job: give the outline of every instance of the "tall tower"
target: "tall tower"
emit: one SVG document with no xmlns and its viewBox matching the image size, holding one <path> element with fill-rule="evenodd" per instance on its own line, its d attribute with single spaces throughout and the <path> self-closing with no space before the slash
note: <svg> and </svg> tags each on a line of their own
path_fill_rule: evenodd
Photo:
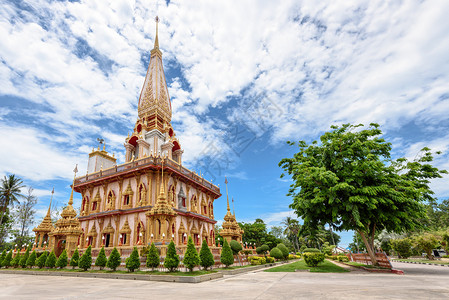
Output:
<svg viewBox="0 0 449 300">
<path fill-rule="evenodd" d="M 159 48 L 158 35 L 158 28 L 159 18 L 156 16 L 156 35 L 153 49 L 151 51 L 150 60 L 145 79 L 138 102 L 138 117 L 132 135 L 127 138 L 125 143 L 126 151 L 126 161 L 129 161 L 151 155 L 163 155 L 180 163 L 183 151 L 170 123 L 172 115 L 171 103 L 164 72 L 162 57 L 162 53 Z"/>
</svg>

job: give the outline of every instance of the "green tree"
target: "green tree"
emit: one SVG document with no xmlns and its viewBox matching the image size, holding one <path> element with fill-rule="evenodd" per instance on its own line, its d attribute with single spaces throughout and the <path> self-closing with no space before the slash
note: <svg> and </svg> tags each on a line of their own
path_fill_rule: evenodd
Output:
<svg viewBox="0 0 449 300">
<path fill-rule="evenodd" d="M 48 256 L 45 262 L 45 267 L 50 268 L 54 268 L 56 265 L 56 256 L 54 252 L 55 251 L 51 251 L 51 252 Z"/>
<path fill-rule="evenodd" d="M 34 208 L 37 202 L 37 197 L 33 193 L 33 188 L 29 186 L 27 194 L 16 208 L 12 215 L 14 219 L 15 226 L 19 229 L 12 232 L 13 237 L 13 243 L 20 245 L 26 244 L 30 244 L 34 242 L 34 236 L 30 236 L 29 229 L 34 222 L 34 219 L 36 211 Z"/>
<path fill-rule="evenodd" d="M 242 249 L 242 245 L 238 242 L 235 240 L 231 240 L 230 244 L 229 244 L 233 253 L 233 255 L 238 255 L 238 254 Z"/>
<path fill-rule="evenodd" d="M 433 157 L 429 148 L 423 148 L 418 158 L 412 161 L 402 158 L 394 160 L 390 159 L 391 144 L 380 137 L 382 133 L 377 124 L 371 124 L 366 130 L 360 125 L 346 124 L 340 127 L 332 126 L 333 130 L 321 136 L 321 143 L 314 141 L 309 145 L 304 141 L 298 142 L 299 152 L 292 158 L 282 159 L 279 165 L 291 176 L 294 182 L 287 194 L 293 197 L 293 202 L 290 206 L 304 220 L 304 224 L 313 228 L 319 225 L 329 224 L 337 230 L 355 230 L 360 234 L 373 264 L 378 265 L 375 255 L 374 240 L 376 232 L 385 229 L 390 232 L 402 232 L 412 230 L 422 225 L 420 220 L 426 217 L 424 202 L 432 199 L 433 193 L 429 187 L 430 179 L 443 177 L 440 175 L 447 172 L 432 166 Z"/>
<path fill-rule="evenodd" d="M 275 247 L 276 248 L 271 249 L 270 254 L 270 256 L 278 260 L 282 259 L 283 258 L 283 254 L 281 250 L 279 248 Z"/>
<path fill-rule="evenodd" d="M 61 269 L 65 268 L 67 266 L 68 262 L 68 257 L 66 249 L 65 248 L 58 258 L 57 263 L 56 261 L 56 266 Z"/>
<path fill-rule="evenodd" d="M 36 251 L 34 250 L 29 257 L 26 263 L 26 264 L 28 267 L 32 267 L 36 264 L 36 260 L 37 256 Z"/>
<path fill-rule="evenodd" d="M 391 245 L 393 249 L 398 255 L 399 258 L 407 258 L 411 256 L 412 254 L 412 244 L 409 238 L 406 238 L 402 239 L 395 239 L 390 241 Z"/>
<path fill-rule="evenodd" d="M 0 268 L 2 267 L 2 263 L 5 258 L 7 254 L 6 249 L 5 249 L 0 256 Z"/>
<path fill-rule="evenodd" d="M 149 250 L 147 255 L 146 266 L 152 268 L 152 271 L 154 271 L 154 267 L 155 268 L 159 267 L 160 263 L 160 258 L 158 250 L 155 246 L 153 242 L 152 242 Z"/>
<path fill-rule="evenodd" d="M 37 259 L 36 264 L 40 269 L 44 267 L 45 265 L 46 260 L 48 255 L 48 252 L 46 251 L 42 253 Z"/>
<path fill-rule="evenodd" d="M 177 255 L 175 246 L 173 240 L 172 240 L 169 245 L 167 250 L 167 254 L 164 261 L 164 267 L 168 269 L 169 269 L 170 272 L 174 272 L 177 268 L 179 264 L 179 256 Z"/>
<path fill-rule="evenodd" d="M 439 243 L 437 239 L 433 234 L 429 233 L 424 233 L 420 235 L 415 239 L 417 246 L 425 252 L 427 257 L 429 260 L 433 260 L 434 258 L 432 251 L 434 249 L 438 246 L 438 242 Z"/>
<path fill-rule="evenodd" d="M 3 222 L 3 218 L 5 214 L 6 210 L 10 205 L 14 205 L 14 203 L 20 203 L 18 199 L 25 196 L 21 193 L 21 189 L 25 187 L 22 180 L 13 174 L 10 175 L 6 176 L 1 180 L 0 187 L 0 201 L 2 209 L 2 214 L 0 218 L 0 226 Z"/>
<path fill-rule="evenodd" d="M 78 266 L 79 260 L 79 253 L 78 248 L 76 248 L 73 255 L 72 256 L 70 260 L 70 263 L 69 263 L 72 268 L 73 269 Z"/>
<path fill-rule="evenodd" d="M 20 252 L 17 252 L 17 253 L 14 257 L 11 262 L 11 265 L 15 268 L 16 268 L 20 265 L 20 261 L 21 257 Z"/>
<path fill-rule="evenodd" d="M 444 230 L 448 228 L 449 224 L 449 198 L 439 203 L 436 201 L 431 201 L 427 206 L 427 213 L 428 219 L 424 219 L 423 221 L 428 229 L 433 230 Z"/>
<path fill-rule="evenodd" d="M 187 248 L 184 256 L 183 263 L 189 270 L 191 272 L 193 271 L 194 267 L 200 264 L 200 259 L 197 250 L 196 250 L 192 239 L 190 235 L 187 244 Z"/>
<path fill-rule="evenodd" d="M 282 223 L 284 225 L 285 229 L 284 228 L 284 233 L 291 242 L 292 242 L 294 249 L 295 252 L 299 251 L 299 245 L 298 234 L 301 228 L 301 225 L 300 225 L 298 220 L 295 219 L 290 217 L 286 217 Z"/>
<path fill-rule="evenodd" d="M 6 256 L 5 259 L 3 259 L 1 266 L 3 266 L 7 268 L 10 266 L 11 266 L 12 256 L 12 250 L 10 250 Z"/>
<path fill-rule="evenodd" d="M 85 271 L 87 271 L 87 269 L 91 268 L 92 263 L 91 246 L 90 244 L 79 260 L 78 266 Z"/>
<path fill-rule="evenodd" d="M 24 254 L 21 258 L 19 264 L 22 268 L 25 268 L 26 267 L 26 263 L 29 257 L 29 248 L 27 248 L 25 253 Z"/>
<path fill-rule="evenodd" d="M 101 267 L 100 268 L 101 271 L 106 265 L 107 263 L 107 256 L 106 258 L 104 247 L 102 247 L 95 261 L 95 266 Z"/>
<path fill-rule="evenodd" d="M 200 256 L 200 265 L 206 270 L 210 267 L 214 265 L 215 263 L 214 257 L 208 245 L 206 240 L 204 239 L 202 243 L 202 245 L 199 256 Z"/>
<path fill-rule="evenodd" d="M 116 271 L 116 268 L 120 266 L 121 262 L 121 258 L 120 254 L 116 248 L 115 246 L 108 259 L 107 266 L 109 268 L 113 270 L 114 271 Z"/>
<path fill-rule="evenodd" d="M 232 250 L 229 245 L 226 239 L 224 239 L 222 250 L 220 258 L 221 263 L 223 263 L 226 267 L 226 268 L 234 263 L 234 258 Z"/>
<path fill-rule="evenodd" d="M 133 271 L 140 268 L 140 261 L 139 254 L 136 246 L 134 248 L 130 256 L 128 258 L 127 257 L 125 262 L 126 264 L 126 268 L 131 272 L 135 272 Z"/>
</svg>

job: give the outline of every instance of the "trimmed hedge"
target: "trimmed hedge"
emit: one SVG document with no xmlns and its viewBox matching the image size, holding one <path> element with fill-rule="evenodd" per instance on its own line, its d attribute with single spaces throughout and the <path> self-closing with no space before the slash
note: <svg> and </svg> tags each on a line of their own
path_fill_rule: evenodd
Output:
<svg viewBox="0 0 449 300">
<path fill-rule="evenodd" d="M 326 256 L 322 253 L 312 252 L 305 252 L 303 255 L 303 257 L 308 267 L 313 267 L 317 266 L 320 263 L 324 261 L 325 257 Z"/>
</svg>

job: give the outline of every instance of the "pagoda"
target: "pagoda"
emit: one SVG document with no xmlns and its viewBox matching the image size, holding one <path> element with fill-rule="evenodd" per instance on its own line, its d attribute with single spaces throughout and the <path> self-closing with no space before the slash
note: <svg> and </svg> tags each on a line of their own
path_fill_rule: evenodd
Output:
<svg viewBox="0 0 449 300">
<path fill-rule="evenodd" d="M 222 225 L 222 229 L 220 231 L 220 235 L 229 242 L 230 244 L 231 240 L 235 240 L 240 243 L 242 243 L 242 236 L 244 232 L 240 227 L 237 221 L 235 216 L 235 212 L 231 213 L 230 209 L 228 193 L 227 184 L 228 183 L 227 178 L 225 179 L 227 198 L 227 212 L 225 216 L 224 217 L 224 221 Z"/>
<path fill-rule="evenodd" d="M 158 18 L 156 18 L 156 32 L 154 46 L 150 53 L 150 61 L 137 105 L 138 116 L 131 134 L 124 139 L 125 163 L 117 164 L 115 157 L 107 152 L 105 146 L 92 151 L 89 155 L 87 175 L 76 178 L 73 185 L 75 191 L 81 193 L 82 200 L 79 219 L 81 231 L 79 244 L 82 249 L 92 245 L 93 255 L 103 246 L 108 250 L 117 247 L 122 254 L 130 252 L 134 246 L 142 247 L 154 242 L 157 246 L 162 247 L 173 240 L 180 252 L 184 249 L 188 236 L 192 236 L 197 246 L 205 239 L 211 247 L 215 245 L 214 218 L 214 201 L 221 196 L 220 188 L 182 165 L 182 155 L 184 151 L 171 123 L 172 109 L 164 72 L 162 57 L 158 37 Z"/>
</svg>

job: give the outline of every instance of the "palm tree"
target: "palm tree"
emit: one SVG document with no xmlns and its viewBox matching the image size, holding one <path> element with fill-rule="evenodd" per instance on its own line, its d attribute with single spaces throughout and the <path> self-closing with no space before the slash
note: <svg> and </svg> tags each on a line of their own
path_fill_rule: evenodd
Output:
<svg viewBox="0 0 449 300">
<path fill-rule="evenodd" d="M 0 205 L 2 208 L 2 215 L 0 219 L 0 227 L 2 226 L 3 220 L 7 207 L 16 203 L 20 203 L 19 198 L 24 198 L 25 196 L 21 193 L 21 189 L 25 186 L 21 179 L 12 174 L 13 175 L 6 176 L 1 180 L 0 187 Z"/>
<path fill-rule="evenodd" d="M 284 221 L 280 222 L 285 226 L 284 234 L 288 237 L 287 238 L 291 240 L 296 251 L 294 252 L 299 251 L 299 247 L 298 234 L 301 228 L 301 226 L 297 220 L 290 217 L 286 217 Z"/>
</svg>

